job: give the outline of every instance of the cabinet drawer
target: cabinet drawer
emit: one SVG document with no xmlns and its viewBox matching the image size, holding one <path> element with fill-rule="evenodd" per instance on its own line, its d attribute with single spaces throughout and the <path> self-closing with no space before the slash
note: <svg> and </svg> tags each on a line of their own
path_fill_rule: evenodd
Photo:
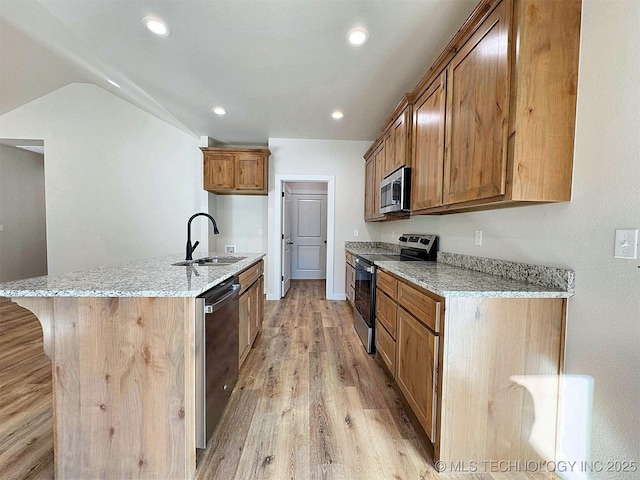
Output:
<svg viewBox="0 0 640 480">
<path fill-rule="evenodd" d="M 398 304 L 416 317 L 420 321 L 430 328 L 436 333 L 440 331 L 440 317 L 441 303 L 434 300 L 425 294 L 414 288 L 402 282 L 398 282 Z"/>
<path fill-rule="evenodd" d="M 387 273 L 379 269 L 377 271 L 376 286 L 383 291 L 390 297 L 395 300 L 397 296 L 397 289 L 398 281 L 394 277 Z"/>
<path fill-rule="evenodd" d="M 378 287 L 376 298 L 376 317 L 379 322 L 383 324 L 393 339 L 396 339 L 396 303 L 381 290 Z"/>
<path fill-rule="evenodd" d="M 354 259 L 354 255 L 348 252 L 347 251 L 345 255 L 346 259 L 346 263 L 352 266 L 353 267 L 355 267 Z"/>
<path fill-rule="evenodd" d="M 239 279 L 241 287 L 241 293 L 245 291 L 256 280 L 262 275 L 263 271 L 263 260 L 251 266 L 243 271 L 239 275 Z"/>
<path fill-rule="evenodd" d="M 375 342 L 377 351 L 392 375 L 395 379 L 396 374 L 395 371 L 396 343 L 395 341 L 380 322 L 376 320 L 376 337 Z"/>
</svg>

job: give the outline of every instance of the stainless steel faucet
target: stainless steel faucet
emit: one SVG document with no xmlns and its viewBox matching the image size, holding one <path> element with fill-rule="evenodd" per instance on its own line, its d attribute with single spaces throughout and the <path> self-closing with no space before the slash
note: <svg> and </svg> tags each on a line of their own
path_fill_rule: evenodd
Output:
<svg viewBox="0 0 640 480">
<path fill-rule="evenodd" d="M 203 216 L 208 217 L 211 221 L 213 225 L 214 229 L 214 234 L 220 234 L 215 220 L 211 215 L 201 212 L 193 215 L 189 218 L 187 226 L 187 237 L 186 252 L 186 256 L 185 260 L 193 260 L 192 255 L 195 250 L 199 244 L 199 241 L 196 241 L 192 246 L 191 239 L 191 223 L 193 219 L 199 216 Z"/>
</svg>

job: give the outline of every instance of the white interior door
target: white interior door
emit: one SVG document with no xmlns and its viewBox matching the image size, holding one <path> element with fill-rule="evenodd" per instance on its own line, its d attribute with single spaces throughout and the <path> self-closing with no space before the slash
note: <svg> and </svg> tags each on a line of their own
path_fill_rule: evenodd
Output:
<svg viewBox="0 0 640 480">
<path fill-rule="evenodd" d="M 291 279 L 324 279 L 326 275 L 326 254 L 327 194 L 295 194 L 291 195 L 292 246 L 291 265 Z"/>
<path fill-rule="evenodd" d="M 285 297 L 290 287 L 291 273 L 291 246 L 293 243 L 291 237 L 291 189 L 286 183 L 284 186 L 284 200 L 282 203 L 282 241 L 281 245 L 282 253 L 282 265 L 281 292 L 281 296 Z"/>
</svg>

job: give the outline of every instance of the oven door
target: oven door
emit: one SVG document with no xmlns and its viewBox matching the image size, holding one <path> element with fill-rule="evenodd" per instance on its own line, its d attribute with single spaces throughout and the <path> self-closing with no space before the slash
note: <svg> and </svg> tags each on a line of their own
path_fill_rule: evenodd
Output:
<svg viewBox="0 0 640 480">
<path fill-rule="evenodd" d="M 364 345 L 368 353 L 374 353 L 374 329 L 375 307 L 375 266 L 366 263 L 356 257 L 355 262 L 355 275 L 354 322 L 354 326 Z"/>
</svg>

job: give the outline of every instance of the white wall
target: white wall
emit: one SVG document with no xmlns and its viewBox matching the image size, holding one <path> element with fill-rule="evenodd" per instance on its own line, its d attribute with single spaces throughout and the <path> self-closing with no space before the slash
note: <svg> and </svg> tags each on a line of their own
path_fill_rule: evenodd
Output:
<svg viewBox="0 0 640 480">
<path fill-rule="evenodd" d="M 22 279 L 47 274 L 47 258 L 44 177 L 44 160 L 43 155 L 0 144 L 0 223 L 4 227 L 0 233 L 0 282 Z"/>
<path fill-rule="evenodd" d="M 640 45 L 640 1 L 618 1 L 584 0 L 574 170 L 573 199 L 570 203 L 528 207 L 435 217 L 420 217 L 373 226 L 380 240 L 396 242 L 391 232 L 412 231 L 441 234 L 441 250 L 490 257 L 572 268 L 576 273 L 576 296 L 569 300 L 566 345 L 566 372 L 592 376 L 595 381 L 592 432 L 592 461 L 640 461 L 640 277 L 639 260 L 613 259 L 615 229 L 640 227 L 640 63 L 637 58 Z M 633 474 L 599 473 L 591 478 L 638 478 Z M 474 247 L 474 229 L 483 229 L 484 246 Z"/>
<path fill-rule="evenodd" d="M 244 252 L 251 253 L 267 253 L 267 235 L 268 231 L 267 220 L 267 196 L 237 195 L 216 195 L 216 211 L 215 217 L 220 233 L 215 236 L 218 252 L 224 252 L 227 245 L 235 245 L 238 253 Z M 260 228 L 263 235 L 258 234 Z"/>
<path fill-rule="evenodd" d="M 186 240 L 186 221 L 192 213 L 208 209 L 202 187 L 202 155 L 198 148 L 198 139 L 187 134 L 94 85 L 86 84 L 71 84 L 0 117 L 0 137 L 44 139 L 46 151 L 45 184 L 47 227 L 48 269 L 51 274 L 173 253 L 183 253 Z M 194 238 L 204 241 L 202 248 L 206 249 L 208 227 L 204 221 L 194 226 Z"/>
<path fill-rule="evenodd" d="M 364 163 L 363 156 L 371 142 L 269 138 L 269 147 L 271 151 L 269 174 L 268 218 L 269 232 L 268 256 L 274 259 L 275 243 L 273 235 L 278 235 L 280 228 L 275 222 L 276 195 L 280 195 L 275 184 L 275 175 L 335 175 L 335 226 L 334 235 L 335 249 L 333 262 L 334 268 L 334 297 L 344 295 L 345 270 L 344 265 L 344 242 L 353 239 L 353 229 L 361 231 L 358 240 L 369 240 L 368 230 L 363 220 L 364 214 Z M 267 294 L 272 297 L 277 296 L 279 283 L 274 265 L 268 265 L 267 278 Z"/>
</svg>

